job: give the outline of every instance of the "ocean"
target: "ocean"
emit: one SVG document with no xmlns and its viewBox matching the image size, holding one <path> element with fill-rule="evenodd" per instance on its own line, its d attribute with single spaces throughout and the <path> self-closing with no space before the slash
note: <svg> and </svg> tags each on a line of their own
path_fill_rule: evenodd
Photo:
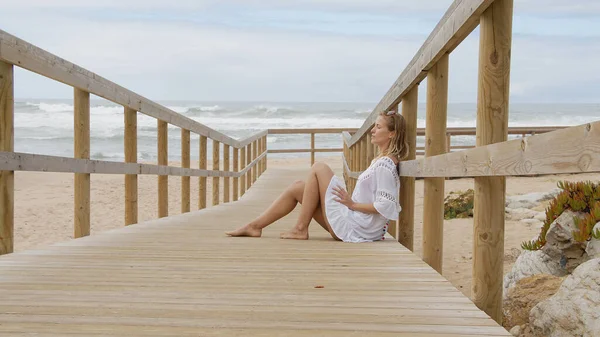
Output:
<svg viewBox="0 0 600 337">
<path fill-rule="evenodd" d="M 327 128 L 340 127 L 359 128 L 376 103 L 303 103 L 159 101 L 160 104 L 236 139 L 242 139 L 266 128 Z M 15 103 L 15 151 L 29 153 L 69 157 L 73 157 L 73 100 L 17 99 Z M 600 119 L 600 104 L 510 104 L 509 127 L 524 126 L 563 126 L 578 125 Z M 124 116 L 122 107 L 106 100 L 98 99 L 91 101 L 91 159 L 123 161 Z M 156 119 L 138 114 L 138 160 L 146 162 L 157 161 Z M 476 103 L 451 103 L 448 107 L 448 127 L 476 127 Z M 310 135 L 269 135 L 267 141 L 269 149 L 310 148 Z M 169 160 L 180 161 L 180 128 L 169 126 Z M 340 148 L 342 144 L 341 135 L 316 135 L 316 147 L 321 148 Z M 451 139 L 454 145 L 474 145 L 476 140 L 471 136 L 458 136 Z M 191 160 L 198 160 L 198 135 L 192 135 Z M 418 114 L 418 127 L 425 127 L 425 103 L 420 103 Z M 308 153 L 269 154 L 273 157 L 308 157 Z M 423 139 L 419 136 L 418 142 L 422 146 Z M 209 156 L 212 151 L 209 140 Z"/>
</svg>

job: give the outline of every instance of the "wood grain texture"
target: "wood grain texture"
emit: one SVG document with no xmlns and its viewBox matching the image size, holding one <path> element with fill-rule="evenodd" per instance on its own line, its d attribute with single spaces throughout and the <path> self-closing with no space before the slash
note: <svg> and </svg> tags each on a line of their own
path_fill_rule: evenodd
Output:
<svg viewBox="0 0 600 337">
<path fill-rule="evenodd" d="M 477 117 L 477 133 L 476 140 L 477 146 L 503 142 L 507 139 L 509 99 L 510 67 L 512 32 L 513 0 L 497 0 L 481 16 Z M 474 206 L 473 265 L 472 296 L 474 303 L 500 324 L 502 323 L 503 314 L 502 307 L 505 215 L 505 200 L 506 186 L 505 177 L 476 177 L 474 183 Z"/>
<path fill-rule="evenodd" d="M 399 233 L 397 238 L 399 242 L 412 252 L 414 248 L 414 230 L 415 184 L 415 178 L 411 177 L 405 177 L 401 176 L 400 181 L 401 185 L 399 194 L 400 200 L 401 211 L 399 215 L 398 226 Z M 416 137 L 417 123 L 418 101 L 418 86 L 414 86 L 402 99 L 402 114 L 406 123 L 406 134 L 405 138 L 409 148 L 407 160 L 414 160 L 416 157 Z"/>
<path fill-rule="evenodd" d="M 184 168 L 190 168 L 190 130 L 181 129 L 181 166 Z M 181 176 L 181 212 L 185 213 L 190 211 L 190 176 Z"/>
<path fill-rule="evenodd" d="M 310 136 L 310 146 L 311 154 L 310 152 L 311 160 L 311 166 L 314 165 L 315 161 L 315 133 L 311 133 Z"/>
<path fill-rule="evenodd" d="M 246 176 L 246 187 L 248 191 L 252 185 L 252 180 L 251 171 L 252 167 L 250 165 L 253 159 L 252 158 L 252 143 L 246 145 L 246 169 L 248 170 L 248 174 Z"/>
<path fill-rule="evenodd" d="M 199 169 L 204 171 L 207 167 L 207 137 L 203 136 L 199 136 Z M 198 209 L 202 209 L 206 208 L 207 194 L 207 178 L 200 176 L 199 179 L 199 192 L 198 205 Z"/>
<path fill-rule="evenodd" d="M 90 155 L 90 93 L 76 88 L 74 90 L 74 158 L 81 159 L 89 159 Z M 79 238 L 90 234 L 90 199 L 91 195 L 90 186 L 90 173 L 75 173 L 74 180 L 74 238 Z"/>
<path fill-rule="evenodd" d="M 245 169 L 246 167 L 246 148 L 244 147 L 240 149 L 240 165 L 241 169 Z M 241 175 L 240 180 L 240 197 L 241 197 L 245 194 L 246 188 L 246 177 Z"/>
<path fill-rule="evenodd" d="M 427 157 L 445 153 L 446 148 L 445 144 L 446 136 L 448 89 L 448 79 L 449 57 L 446 53 L 429 72 L 427 78 L 426 128 L 425 145 L 425 156 Z M 423 260 L 438 272 L 442 274 L 443 246 L 444 182 L 444 178 L 424 178 L 423 224 Z"/>
<path fill-rule="evenodd" d="M 158 144 L 157 142 L 158 165 L 168 165 L 168 123 L 161 120 L 157 120 Z M 158 217 L 160 218 L 168 216 L 168 175 L 158 175 Z"/>
<path fill-rule="evenodd" d="M 461 43 L 478 25 L 480 16 L 494 0 L 455 0 L 452 4 L 414 57 L 388 91 L 376 106 L 360 128 L 352 138 L 351 143 L 356 143 L 373 124 L 378 114 L 384 111 L 389 111 L 392 106 L 399 104 L 403 96 L 426 77 L 428 72 L 444 55 L 449 53 Z"/>
<path fill-rule="evenodd" d="M 239 177 L 234 177 L 233 180 L 233 201 L 237 201 L 239 198 L 240 194 Z M 233 172 L 236 173 L 239 171 L 239 151 L 236 147 L 235 149 L 234 147 L 232 157 L 233 155 Z"/>
<path fill-rule="evenodd" d="M 220 142 L 213 140 L 212 142 L 213 146 L 212 159 L 212 167 L 214 171 L 218 171 L 220 166 Z M 213 177 L 212 184 L 212 205 L 214 206 L 219 204 L 220 200 L 220 177 Z"/>
<path fill-rule="evenodd" d="M 506 331 L 482 312 L 446 280 L 430 268 L 416 256 L 392 240 L 361 244 L 348 244 L 335 241 L 319 226 L 314 224 L 309 228 L 311 240 L 305 241 L 279 240 L 279 233 L 292 227 L 297 217 L 298 210 L 264 230 L 262 238 L 229 238 L 222 233 L 260 214 L 279 194 L 287 183 L 307 176 L 307 169 L 268 169 L 242 200 L 195 212 L 172 216 L 34 250 L 3 256 L 0 260 L 0 293 L 3 309 L 0 313 L 0 334 L 13 335 L 128 336 L 350 336 L 510 336 Z"/>
<path fill-rule="evenodd" d="M 10 152 L 14 151 L 14 69 L 12 65 L 0 61 L 0 151 Z M 3 170 L 0 171 L 0 255 L 11 253 L 14 251 L 14 174 L 13 170 Z"/>
<path fill-rule="evenodd" d="M 258 141 L 254 141 L 252 144 L 252 159 L 254 162 L 258 156 Z M 257 175 L 258 167 L 253 167 L 252 170 L 252 183 L 254 183 L 257 179 Z"/>
<path fill-rule="evenodd" d="M 223 147 L 223 166 L 222 170 L 226 172 L 230 171 L 230 149 L 229 145 L 224 144 Z M 223 177 L 223 201 L 227 204 L 230 200 L 230 178 L 228 177 Z"/>
<path fill-rule="evenodd" d="M 137 111 L 124 107 L 124 122 L 125 126 L 124 135 L 124 147 L 125 163 L 137 163 Z M 130 225 L 138 222 L 138 179 L 137 174 L 125 174 L 125 225 Z"/>
</svg>

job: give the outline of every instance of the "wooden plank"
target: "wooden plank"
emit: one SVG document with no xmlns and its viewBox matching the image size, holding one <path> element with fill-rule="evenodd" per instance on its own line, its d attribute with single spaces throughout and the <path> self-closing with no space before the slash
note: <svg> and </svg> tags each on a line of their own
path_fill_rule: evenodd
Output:
<svg viewBox="0 0 600 337">
<path fill-rule="evenodd" d="M 414 57 L 388 91 L 376 106 L 360 128 L 352 138 L 351 144 L 355 144 L 373 124 L 378 114 L 384 111 L 389 111 L 392 106 L 399 104 L 403 96 L 426 77 L 429 70 L 444 56 L 456 48 L 479 24 L 479 17 L 494 0 L 455 0 L 452 4 Z"/>
<path fill-rule="evenodd" d="M 125 126 L 124 135 L 124 150 L 125 162 L 130 163 L 137 163 L 137 111 L 124 107 L 124 122 Z M 138 222 L 138 179 L 137 174 L 125 174 L 125 225 L 130 225 Z"/>
<path fill-rule="evenodd" d="M 252 156 L 252 143 L 246 145 L 246 167 L 245 169 L 249 172 L 246 176 L 246 188 L 249 190 L 252 185 L 252 179 L 251 172 L 252 166 L 249 164 L 253 161 Z"/>
<path fill-rule="evenodd" d="M 600 121 L 598 121 L 551 132 L 484 146 L 462 151 L 416 160 L 404 162 L 400 164 L 402 176 L 423 177 L 463 177 L 556 174 L 591 172 L 600 172 Z"/>
<path fill-rule="evenodd" d="M 190 168 L 190 130 L 181 129 L 181 157 L 182 161 L 181 164 L 183 168 Z M 190 211 L 190 176 L 181 176 L 181 212 L 186 213 Z"/>
<path fill-rule="evenodd" d="M 199 141 L 199 169 L 204 171 L 207 167 L 207 137 L 203 136 L 200 136 Z M 206 189 L 207 181 L 206 177 L 199 176 L 199 190 L 198 209 L 202 209 L 206 208 L 207 192 L 207 187 Z"/>
<path fill-rule="evenodd" d="M 427 81 L 426 142 L 425 156 L 427 157 L 445 153 L 446 148 L 445 144 L 446 136 L 448 89 L 448 79 L 449 57 L 446 53 L 428 73 Z M 423 218 L 423 260 L 441 274 L 442 273 L 443 251 L 444 193 L 444 178 L 425 178 L 424 185 Z"/>
<path fill-rule="evenodd" d="M 398 228 L 399 233 L 397 238 L 399 242 L 412 252 L 414 248 L 414 231 L 415 185 L 415 178 L 401 176 L 400 179 L 401 186 L 399 195 L 400 199 L 401 211 L 399 215 L 399 223 Z M 418 86 L 416 86 L 407 93 L 402 102 L 402 114 L 406 123 L 406 134 L 405 138 L 409 148 L 407 160 L 414 160 L 416 157 L 416 138 L 418 103 Z"/>
<path fill-rule="evenodd" d="M 237 201 L 238 200 L 240 195 L 239 190 L 239 178 L 234 176 L 233 181 L 233 201 Z M 239 151 L 236 147 L 233 150 L 233 172 L 236 173 L 239 171 Z"/>
<path fill-rule="evenodd" d="M 509 116 L 509 93 L 512 32 L 513 0 L 496 0 L 484 13 L 481 18 L 477 118 L 477 147 L 506 141 Z M 504 248 L 505 204 L 506 184 L 505 177 L 475 177 L 474 182 L 474 204 L 473 267 L 472 296 L 474 303 L 497 322 L 502 325 L 503 312 L 502 308 Z"/>
<path fill-rule="evenodd" d="M 220 143 L 214 139 L 212 140 L 213 146 L 212 158 L 213 162 L 212 167 L 214 171 L 219 171 L 220 163 Z M 212 184 L 212 205 L 214 206 L 219 204 L 220 200 L 220 177 L 213 177 Z"/>
<path fill-rule="evenodd" d="M 81 159 L 89 159 L 90 155 L 90 93 L 76 88 L 74 90 L 74 158 Z M 90 234 L 90 173 L 75 173 L 74 182 L 74 238 L 79 238 Z"/>
<path fill-rule="evenodd" d="M 168 165 L 168 123 L 161 120 L 157 120 L 158 146 L 157 151 L 158 155 L 158 165 Z M 158 175 L 158 217 L 160 218 L 168 216 L 168 175 Z"/>
<path fill-rule="evenodd" d="M 240 167 L 243 169 L 247 168 L 246 167 L 246 149 L 247 148 L 243 147 L 240 150 Z M 246 190 L 246 178 L 245 176 L 241 176 L 240 183 L 240 197 L 244 195 Z"/>
<path fill-rule="evenodd" d="M 10 152 L 14 151 L 14 70 L 12 65 L 0 61 L 0 151 L 5 151 Z M 0 173 L 0 255 L 12 253 L 14 249 L 14 170 L 2 170 Z"/>
<path fill-rule="evenodd" d="M 252 159 L 253 161 L 256 160 L 258 152 L 258 141 L 254 141 L 252 145 Z M 252 171 L 252 183 L 254 183 L 256 181 L 257 177 L 258 166 L 253 166 Z"/>
<path fill-rule="evenodd" d="M 226 171 L 230 171 L 230 149 L 229 145 L 223 145 L 223 171 L 228 172 Z M 223 180 L 224 181 L 223 186 L 223 198 L 225 203 L 228 203 L 230 200 L 230 178 L 228 177 L 224 177 Z"/>
<path fill-rule="evenodd" d="M 0 30 L 0 60 L 10 63 L 44 76 L 91 93 L 95 95 L 179 127 L 212 138 L 229 145 L 238 147 L 240 142 L 204 125 L 184 116 L 108 80 L 92 72 L 65 60 L 4 31 Z"/>
<path fill-rule="evenodd" d="M 416 256 L 393 240 L 357 245 L 336 242 L 318 225 L 309 228 L 311 241 L 280 241 L 279 232 L 294 225 L 298 210 L 264 230 L 262 238 L 230 238 L 222 234 L 224 227 L 234 227 L 261 213 L 281 191 L 280 187 L 306 175 L 307 170 L 270 169 L 240 201 L 189 213 L 147 222 L 31 251 L 9 255 L 0 259 L 0 295 L 4 309 L 0 315 L 0 334 L 85 335 L 129 335 L 150 334 L 156 336 L 189 335 L 228 336 L 235 335 L 344 336 L 355 334 L 374 336 L 510 336 L 505 330 L 473 305 L 471 301 Z"/>
</svg>

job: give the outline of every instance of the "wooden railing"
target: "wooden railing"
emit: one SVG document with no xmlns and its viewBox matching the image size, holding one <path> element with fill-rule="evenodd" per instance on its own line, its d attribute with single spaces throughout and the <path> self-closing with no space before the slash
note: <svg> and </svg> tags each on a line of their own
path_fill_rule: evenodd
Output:
<svg viewBox="0 0 600 337">
<path fill-rule="evenodd" d="M 74 238 L 90 235 L 90 173 L 125 174 L 125 226 L 138 222 L 138 174 L 158 175 L 158 217 L 168 217 L 168 176 L 181 176 L 181 212 L 190 212 L 190 176 L 199 177 L 198 210 L 206 207 L 207 177 L 212 177 L 212 205 L 219 205 L 222 196 L 223 202 L 237 201 L 266 169 L 266 130 L 238 141 L 115 84 L 93 73 L 0 30 L 0 251 L 0 255 L 14 252 L 14 171 L 67 172 L 74 173 Z M 14 65 L 74 87 L 74 158 L 69 158 L 14 152 Z M 90 98 L 92 94 L 124 106 L 124 152 L 125 162 L 90 160 Z M 137 163 L 137 111 L 157 119 L 157 140 L 158 165 Z M 168 123 L 181 128 L 181 167 L 168 166 Z M 190 168 L 190 133 L 199 134 L 199 168 Z M 212 168 L 207 170 L 208 138 L 212 140 Z"/>
<path fill-rule="evenodd" d="M 442 273 L 444 178 L 449 177 L 474 177 L 475 191 L 474 209 L 472 299 L 476 305 L 498 322 L 502 322 L 502 307 L 505 201 L 505 176 L 521 175 L 600 172 L 600 121 L 508 141 L 508 123 L 510 56 L 512 33 L 513 0 L 456 0 L 451 6 L 412 60 L 355 134 L 344 133 L 344 163 L 347 185 L 351 190 L 360 172 L 366 169 L 376 153 L 370 143 L 369 130 L 380 113 L 400 110 L 407 123 L 407 139 L 410 150 L 408 161 L 400 163 L 401 188 L 400 193 L 401 210 L 397 226 L 390 226 L 390 233 L 409 249 L 413 248 L 415 190 L 415 177 L 424 177 L 424 194 L 422 259 L 438 271 Z M 476 144 L 475 148 L 447 153 L 447 106 L 449 55 L 478 25 L 480 26 Z M 427 96 L 425 142 L 425 157 L 416 161 L 417 113 L 418 84 L 427 76 Z"/>
<path fill-rule="evenodd" d="M 310 148 L 294 149 L 269 149 L 268 153 L 278 154 L 279 153 L 310 153 L 311 161 L 312 166 L 315 162 L 315 153 L 329 153 L 344 152 L 344 148 L 317 148 L 315 145 L 315 135 L 320 134 L 340 134 L 347 133 L 346 137 L 351 138 L 353 133 L 359 130 L 356 128 L 304 128 L 300 129 L 268 129 L 268 134 L 271 135 L 291 134 L 296 135 L 310 134 Z M 446 129 L 446 139 L 447 153 L 456 150 L 462 150 L 475 147 L 475 145 L 452 145 L 451 136 L 476 136 L 476 128 L 462 127 Z M 564 128 L 566 126 L 548 126 L 546 127 L 513 127 L 508 129 L 508 135 L 520 135 L 524 137 L 527 135 L 532 135 L 544 133 Z M 416 155 L 424 155 L 425 146 L 416 146 Z M 425 136 L 425 128 L 417 128 L 416 136 Z M 365 137 L 362 141 L 366 141 Z"/>
</svg>

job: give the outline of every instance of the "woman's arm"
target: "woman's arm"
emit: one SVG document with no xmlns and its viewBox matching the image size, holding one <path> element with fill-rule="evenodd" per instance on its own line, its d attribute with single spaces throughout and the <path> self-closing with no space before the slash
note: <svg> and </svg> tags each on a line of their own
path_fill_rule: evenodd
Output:
<svg viewBox="0 0 600 337">
<path fill-rule="evenodd" d="M 373 214 L 380 213 L 376 209 L 373 204 L 363 203 L 356 203 L 352 200 L 350 195 L 343 189 L 335 186 L 333 193 L 335 195 L 338 197 L 336 200 L 346 206 L 351 210 L 369 214 Z"/>
</svg>

